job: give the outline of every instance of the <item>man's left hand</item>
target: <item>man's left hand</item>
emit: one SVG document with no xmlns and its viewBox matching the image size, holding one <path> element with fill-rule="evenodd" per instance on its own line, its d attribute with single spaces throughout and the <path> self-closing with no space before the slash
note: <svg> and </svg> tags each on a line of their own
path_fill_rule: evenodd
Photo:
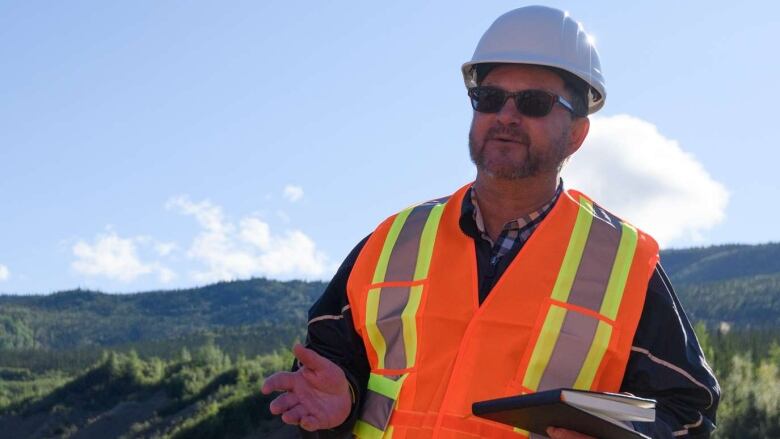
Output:
<svg viewBox="0 0 780 439">
<path fill-rule="evenodd" d="M 561 428 L 549 427 L 546 431 L 549 438 L 554 439 L 597 439 L 597 438 Z"/>
</svg>

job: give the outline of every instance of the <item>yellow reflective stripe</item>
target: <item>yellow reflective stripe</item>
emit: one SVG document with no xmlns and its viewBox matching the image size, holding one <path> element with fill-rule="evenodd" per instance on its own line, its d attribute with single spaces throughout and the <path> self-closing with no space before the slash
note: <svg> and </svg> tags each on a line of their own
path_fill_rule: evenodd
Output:
<svg viewBox="0 0 780 439">
<path fill-rule="evenodd" d="M 385 279 L 386 272 L 391 254 L 403 226 L 414 207 L 410 207 L 397 214 L 385 240 L 375 271 L 373 279 L 374 284 L 383 282 Z"/>
<path fill-rule="evenodd" d="M 573 388 L 587 390 L 591 388 L 596 373 L 606 351 L 608 347 L 612 332 L 612 325 L 600 320 L 590 348 L 583 365 L 574 384 Z"/>
<path fill-rule="evenodd" d="M 415 364 L 417 349 L 417 336 L 416 315 L 421 301 L 423 290 L 423 285 L 415 285 L 410 288 L 409 299 L 402 313 L 402 322 L 407 368 L 412 368 Z"/>
<path fill-rule="evenodd" d="M 368 381 L 367 388 L 372 391 L 373 391 L 393 400 L 396 400 L 402 385 L 408 374 L 405 374 L 397 380 L 393 380 L 382 375 L 371 373 Z"/>
<path fill-rule="evenodd" d="M 563 302 L 567 302 L 581 260 L 594 216 L 592 203 L 583 197 L 580 197 L 580 206 L 577 217 L 562 264 L 551 295 L 552 299 Z"/>
<path fill-rule="evenodd" d="M 421 280 L 427 278 L 431 260 L 435 240 L 438 227 L 445 204 L 439 204 L 432 207 L 427 219 L 421 235 L 419 248 L 414 275 L 414 280 Z"/>
<path fill-rule="evenodd" d="M 529 389 L 536 391 L 540 382 L 542 375 L 548 364 L 554 347 L 557 341 L 566 313 L 566 309 L 552 304 L 549 309 L 543 325 L 538 339 L 535 344 L 523 381 L 523 386 Z"/>
<path fill-rule="evenodd" d="M 637 246 L 638 236 L 637 230 L 633 226 L 621 222 L 622 228 L 622 233 L 615 260 L 612 269 L 603 301 L 599 313 L 613 321 L 616 318 L 623 295 L 629 272 L 632 264 L 635 251 Z"/>
<path fill-rule="evenodd" d="M 393 435 L 394 431 L 394 430 L 393 426 L 388 426 L 387 430 L 385 433 L 384 439 L 391 439 Z"/>
<path fill-rule="evenodd" d="M 357 437 L 363 439 L 382 439 L 384 432 L 381 430 L 366 422 L 361 420 L 357 420 L 353 429 L 353 434 Z"/>
<path fill-rule="evenodd" d="M 379 306 L 379 301 L 381 288 L 373 288 L 368 291 L 366 301 L 366 318 L 365 316 L 367 334 L 370 342 L 377 354 L 378 362 L 378 368 L 384 368 L 386 349 L 387 351 L 385 340 L 377 326 L 377 318 Z"/>
<path fill-rule="evenodd" d="M 516 433 L 526 436 L 529 436 L 530 434 L 531 433 L 527 431 L 516 427 L 513 427 L 513 431 Z"/>
</svg>

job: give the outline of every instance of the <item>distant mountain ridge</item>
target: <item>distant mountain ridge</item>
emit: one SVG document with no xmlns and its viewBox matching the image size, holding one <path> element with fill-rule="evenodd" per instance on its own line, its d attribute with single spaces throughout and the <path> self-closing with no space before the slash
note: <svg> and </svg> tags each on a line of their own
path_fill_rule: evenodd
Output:
<svg viewBox="0 0 780 439">
<path fill-rule="evenodd" d="M 203 332 L 232 334 L 241 333 L 250 341 L 253 335 L 262 338 L 261 343 L 269 352 L 303 336 L 309 308 L 324 290 L 326 282 L 276 281 L 262 278 L 220 283 L 186 290 L 158 291 L 122 295 L 80 290 L 67 291 L 37 296 L 0 296 L 0 349 L 30 349 L 63 350 L 85 347 L 107 347 L 158 340 L 171 340 Z M 662 262 L 691 320 L 703 321 L 712 326 L 724 321 L 736 327 L 780 327 L 780 243 L 756 245 L 729 245 L 662 251 Z"/>
<path fill-rule="evenodd" d="M 129 294 L 108 294 L 94 291 L 76 290 L 33 296 L 0 296 L 0 348 L 39 348 L 61 350 L 90 346 L 110 346 L 154 340 L 184 337 L 199 332 L 245 328 L 262 329 L 266 335 L 275 331 L 289 339 L 294 334 L 299 335 L 306 322 L 307 310 L 324 288 L 324 282 L 287 281 L 283 282 L 261 278 L 241 281 L 223 282 L 199 288 Z M 277 348 L 281 340 L 264 340 L 270 349 Z"/>
<path fill-rule="evenodd" d="M 661 256 L 662 265 L 671 279 L 685 310 L 692 321 L 703 321 L 712 327 L 724 323 L 736 329 L 780 327 L 780 242 L 754 245 L 735 244 L 662 251 Z"/>
<path fill-rule="evenodd" d="M 661 252 L 661 260 L 664 268 L 675 284 L 680 283 L 689 283 L 712 282 L 729 279 L 780 274 L 780 243 L 768 243 L 755 245 L 735 244 L 683 249 L 666 250 Z"/>
</svg>

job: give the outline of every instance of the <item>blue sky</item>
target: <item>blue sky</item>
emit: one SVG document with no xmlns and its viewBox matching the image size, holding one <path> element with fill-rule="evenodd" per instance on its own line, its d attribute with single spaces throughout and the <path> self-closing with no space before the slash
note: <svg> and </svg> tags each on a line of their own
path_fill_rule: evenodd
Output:
<svg viewBox="0 0 780 439">
<path fill-rule="evenodd" d="M 475 176 L 465 146 L 471 112 L 458 68 L 469 59 L 481 34 L 499 14 L 524 4 L 504 1 L 482 2 L 250 2 L 42 2 L 1 1 L 0 14 L 0 292 L 27 294 L 81 287 L 121 292 L 188 287 L 225 279 L 252 277 L 327 279 L 350 249 L 382 219 L 410 203 L 448 194 Z M 567 186 L 579 187 L 614 211 L 656 235 L 665 247 L 779 241 L 780 231 L 775 227 L 778 151 L 775 130 L 780 70 L 775 44 L 780 23 L 779 3 L 660 2 L 558 2 L 543 3 L 568 10 L 595 37 L 607 81 L 608 103 L 593 121 L 592 135 L 564 172 Z"/>
</svg>

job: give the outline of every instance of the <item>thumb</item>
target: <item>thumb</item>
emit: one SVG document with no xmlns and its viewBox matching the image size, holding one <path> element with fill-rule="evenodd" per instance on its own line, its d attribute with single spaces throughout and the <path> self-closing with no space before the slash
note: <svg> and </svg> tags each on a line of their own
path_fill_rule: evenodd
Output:
<svg viewBox="0 0 780 439">
<path fill-rule="evenodd" d="M 315 371 L 325 368 L 330 362 L 330 361 L 323 357 L 312 349 L 309 349 L 300 344 L 296 344 L 293 348 L 293 353 L 301 364 L 308 369 Z"/>
</svg>

